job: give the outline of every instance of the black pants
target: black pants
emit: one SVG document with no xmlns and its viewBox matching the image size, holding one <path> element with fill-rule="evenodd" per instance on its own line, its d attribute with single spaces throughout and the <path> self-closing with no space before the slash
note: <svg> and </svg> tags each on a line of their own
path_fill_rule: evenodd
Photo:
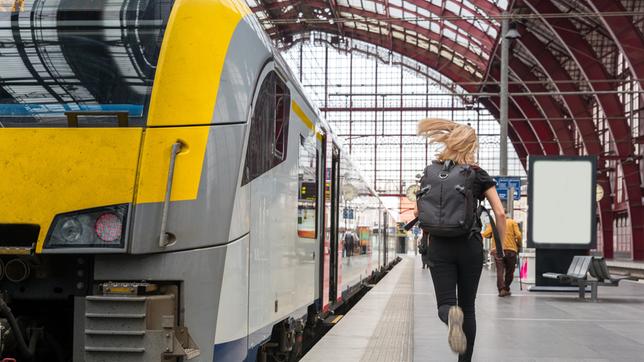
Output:
<svg viewBox="0 0 644 362">
<path fill-rule="evenodd" d="M 467 339 L 467 351 L 459 357 L 459 361 L 471 361 L 476 333 L 475 306 L 475 300 L 483 263 L 482 258 L 482 243 L 476 234 L 471 238 L 449 239 L 433 237 L 429 244 L 429 263 L 437 301 L 439 318 L 447 324 L 449 307 L 456 305 L 460 306 L 464 313 L 464 320 L 463 329 Z"/>
</svg>

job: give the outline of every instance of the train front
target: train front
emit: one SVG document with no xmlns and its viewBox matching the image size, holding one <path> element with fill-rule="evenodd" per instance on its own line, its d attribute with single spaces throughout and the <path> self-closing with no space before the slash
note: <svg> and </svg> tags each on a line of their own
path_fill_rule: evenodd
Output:
<svg viewBox="0 0 644 362">
<path fill-rule="evenodd" d="M 38 1 L 0 0 L 0 358 L 42 361 L 172 360 L 210 357 L 216 316 L 217 278 L 221 279 L 222 249 L 212 247 L 228 242 L 230 230 L 219 225 L 230 224 L 230 212 L 223 216 L 212 210 L 218 204 L 204 200 L 204 194 L 228 206 L 237 184 L 224 178 L 215 179 L 203 169 L 206 162 L 218 162 L 205 156 L 208 148 L 225 140 L 242 145 L 244 126 L 214 126 L 213 112 L 228 41 L 242 15 L 238 8 L 218 1 L 156 0 L 44 0 Z M 230 156 L 230 166 L 222 165 L 224 173 L 234 174 L 225 167 L 238 167 L 239 161 Z M 203 223 L 196 216 L 208 214 L 215 220 Z M 191 338 L 198 333 L 206 353 Z M 205 187 L 204 178 L 217 183 L 217 187 Z"/>
</svg>

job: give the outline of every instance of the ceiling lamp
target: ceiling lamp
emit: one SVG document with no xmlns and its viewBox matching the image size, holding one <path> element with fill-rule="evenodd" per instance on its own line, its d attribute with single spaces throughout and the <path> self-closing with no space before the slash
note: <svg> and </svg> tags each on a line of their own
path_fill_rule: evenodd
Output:
<svg viewBox="0 0 644 362">
<path fill-rule="evenodd" d="M 505 35 L 505 38 L 508 39 L 516 39 L 521 37 L 521 35 L 517 29 L 517 24 L 514 22 L 513 22 L 509 24 L 508 30 Z"/>
</svg>

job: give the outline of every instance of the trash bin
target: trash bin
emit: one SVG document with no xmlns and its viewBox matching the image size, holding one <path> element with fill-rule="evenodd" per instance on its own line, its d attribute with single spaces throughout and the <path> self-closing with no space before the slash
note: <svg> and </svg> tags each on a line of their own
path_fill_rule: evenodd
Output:
<svg viewBox="0 0 644 362">
<path fill-rule="evenodd" d="M 533 284 L 535 283 L 535 249 L 529 248 L 531 249 L 526 248 L 523 252 L 519 253 L 520 263 L 520 268 L 519 273 L 522 283 Z"/>
</svg>

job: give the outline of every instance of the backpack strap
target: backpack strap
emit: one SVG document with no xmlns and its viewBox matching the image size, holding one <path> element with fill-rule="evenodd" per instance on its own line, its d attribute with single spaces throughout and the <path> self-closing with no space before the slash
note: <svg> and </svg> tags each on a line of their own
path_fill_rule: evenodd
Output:
<svg viewBox="0 0 644 362">
<path fill-rule="evenodd" d="M 479 217 L 481 216 L 484 211 L 488 216 L 492 229 L 495 242 L 496 250 L 497 257 L 501 257 L 501 259 L 504 255 L 502 243 L 502 241 L 499 236 L 497 227 L 496 226 L 494 219 L 491 215 L 489 211 L 483 205 L 479 205 L 478 212 Z"/>
</svg>

